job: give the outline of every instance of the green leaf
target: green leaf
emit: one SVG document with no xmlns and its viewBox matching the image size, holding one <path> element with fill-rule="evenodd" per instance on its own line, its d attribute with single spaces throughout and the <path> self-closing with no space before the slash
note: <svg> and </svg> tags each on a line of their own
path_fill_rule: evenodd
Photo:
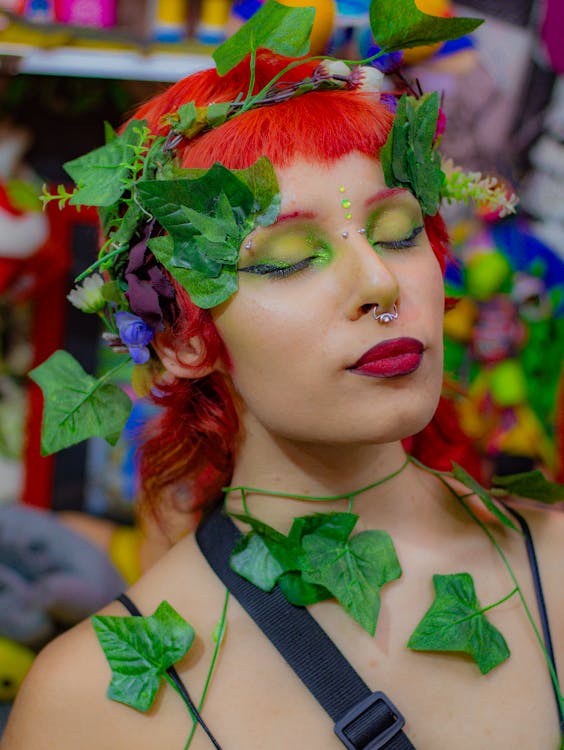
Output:
<svg viewBox="0 0 564 750">
<path fill-rule="evenodd" d="M 265 539 L 256 533 L 252 532 L 240 540 L 236 545 L 230 557 L 230 565 L 233 570 L 244 578 L 248 580 L 263 591 L 271 591 L 285 569 L 272 553 Z"/>
<path fill-rule="evenodd" d="M 44 397 L 44 409 L 41 447 L 43 455 L 50 454 L 94 436 L 103 437 L 111 444 L 115 444 L 121 433 L 129 416 L 132 405 L 130 399 L 120 387 L 105 382 L 104 378 L 97 380 L 86 373 L 75 359 L 67 352 L 58 350 L 50 358 L 29 373 L 30 377 L 41 387 Z"/>
<path fill-rule="evenodd" d="M 453 462 L 453 476 L 481 499 L 486 508 L 503 524 L 517 532 L 517 527 L 510 517 L 497 506 L 493 501 L 486 489 L 481 486 L 474 478 L 459 465 Z"/>
<path fill-rule="evenodd" d="M 126 190 L 128 180 L 131 176 L 131 165 L 133 157 L 132 146 L 138 146 L 146 125 L 145 121 L 131 120 L 123 133 L 107 144 L 63 165 L 64 169 L 78 186 L 70 202 L 75 205 L 101 206 L 105 207 L 110 206 L 118 201 Z"/>
<path fill-rule="evenodd" d="M 311 7 L 295 8 L 286 6 L 273 0 L 268 0 L 237 32 L 214 51 L 213 56 L 219 76 L 223 76 L 238 64 L 248 54 L 254 49 L 265 48 L 284 56 L 299 57 L 306 54 L 309 49 L 309 40 L 315 15 L 315 9 Z"/>
<path fill-rule="evenodd" d="M 386 53 L 407 48 L 421 46 L 458 38 L 472 32 L 483 23 L 482 19 L 459 17 L 452 17 L 446 18 L 429 15 L 421 11 L 413 0 L 372 0 L 369 13 L 372 32 L 377 45 Z"/>
<path fill-rule="evenodd" d="M 334 595 L 350 615 L 370 634 L 374 634 L 380 606 L 379 590 L 384 584 L 396 579 L 401 575 L 401 568 L 391 538 L 387 532 L 380 530 L 362 531 L 347 541 L 316 534 L 306 535 L 302 541 L 305 557 L 302 569 L 304 580 L 324 587 Z"/>
<path fill-rule="evenodd" d="M 203 309 L 209 309 L 220 304 L 229 298 L 238 288 L 238 274 L 236 266 L 223 266 L 218 277 L 211 278 L 197 271 L 186 269 L 173 265 L 172 259 L 173 251 L 173 241 L 170 235 L 151 239 L 148 243 L 150 249 L 158 260 L 169 272 L 188 292 L 193 302 Z"/>
<path fill-rule="evenodd" d="M 300 546 L 292 539 L 282 534 L 272 527 L 257 519 L 252 516 L 244 514 L 229 514 L 233 517 L 251 526 L 253 530 L 260 538 L 270 553 L 276 560 L 283 571 L 299 570 L 300 566 L 302 551 Z"/>
<path fill-rule="evenodd" d="M 540 470 L 533 470 L 533 471 L 503 476 L 494 476 L 491 483 L 497 488 L 503 488 L 510 495 L 531 499 L 549 504 L 556 503 L 564 501 L 564 485 L 547 480 Z"/>
<path fill-rule="evenodd" d="M 308 606 L 317 602 L 334 597 L 328 590 L 321 586 L 304 581 L 301 572 L 290 571 L 282 574 L 278 580 L 278 586 L 288 601 L 296 606 Z"/>
<path fill-rule="evenodd" d="M 11 179 L 4 183 L 10 200 L 14 207 L 22 211 L 31 211 L 40 212 L 43 208 L 38 193 L 38 189 L 32 184 L 27 181 L 16 179 Z"/>
<path fill-rule="evenodd" d="M 436 595 L 435 600 L 415 630 L 408 643 L 409 648 L 419 651 L 437 651 L 462 652 L 470 655 L 476 662 L 482 674 L 485 674 L 508 658 L 510 654 L 506 641 L 498 630 L 486 620 L 477 598 L 472 578 L 467 572 L 450 575 L 434 575 L 433 579 Z"/>
<path fill-rule="evenodd" d="M 329 513 L 317 513 L 310 515 L 298 517 L 294 519 L 289 535 L 290 539 L 300 542 L 305 535 L 317 533 L 327 537 L 344 541 L 349 537 L 358 520 L 358 516 L 354 514 L 346 512 L 331 512 Z"/>
<path fill-rule="evenodd" d="M 181 132 L 189 130 L 196 121 L 197 113 L 195 102 L 192 101 L 179 107 L 176 113 L 179 119 L 175 129 Z"/>
<path fill-rule="evenodd" d="M 441 157 L 434 147 L 434 138 L 439 110 L 438 94 L 434 92 L 416 99 L 404 94 L 399 101 L 393 125 L 386 142 L 380 152 L 380 158 L 383 169 L 385 181 L 388 186 L 409 189 L 418 199 L 424 214 L 433 215 L 437 212 L 445 176 L 441 168 Z"/>
<path fill-rule="evenodd" d="M 223 102 L 219 103 L 213 103 L 207 106 L 207 122 L 212 127 L 216 127 L 224 123 L 227 118 L 231 105 L 231 102 Z"/>
<path fill-rule="evenodd" d="M 152 616 L 146 617 L 137 616 L 125 617 L 95 616 L 91 618 L 95 631 L 112 671 L 112 676 L 107 695 L 110 699 L 123 703 L 140 711 L 147 711 L 151 706 L 159 688 L 162 677 L 167 669 L 184 657 L 191 646 L 194 638 L 194 629 L 164 600 Z"/>
<path fill-rule="evenodd" d="M 259 158 L 256 162 L 246 169 L 236 170 L 237 177 L 247 185 L 254 197 L 252 212 L 252 221 L 259 226 L 268 226 L 276 221 L 279 213 L 281 202 L 281 194 L 274 167 L 268 158 L 263 156 Z"/>
</svg>

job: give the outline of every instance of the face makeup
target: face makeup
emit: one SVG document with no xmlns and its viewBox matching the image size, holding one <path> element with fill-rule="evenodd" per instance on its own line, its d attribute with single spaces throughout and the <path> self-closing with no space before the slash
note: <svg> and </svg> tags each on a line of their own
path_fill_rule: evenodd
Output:
<svg viewBox="0 0 564 750">
<path fill-rule="evenodd" d="M 402 337 L 383 341 L 365 352 L 355 364 L 349 369 L 350 373 L 380 378 L 389 378 L 407 375 L 418 369 L 423 359 L 424 347 L 423 343 L 417 339 L 406 337 Z"/>
</svg>

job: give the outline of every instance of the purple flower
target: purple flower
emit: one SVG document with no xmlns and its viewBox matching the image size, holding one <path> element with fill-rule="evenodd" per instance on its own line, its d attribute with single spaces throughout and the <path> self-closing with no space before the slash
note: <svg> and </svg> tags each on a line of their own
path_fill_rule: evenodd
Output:
<svg viewBox="0 0 564 750">
<path fill-rule="evenodd" d="M 144 364 L 150 359 L 150 352 L 147 346 L 153 338 L 154 332 L 140 317 L 131 313 L 119 311 L 115 313 L 115 317 L 121 340 L 128 350 L 135 364 Z"/>
<path fill-rule="evenodd" d="M 125 272 L 125 278 L 128 284 L 127 296 L 131 309 L 144 320 L 146 324 L 155 330 L 163 330 L 163 308 L 169 307 L 174 299 L 174 290 L 147 246 L 147 242 L 151 235 L 154 222 L 151 222 L 146 228 L 143 238 L 130 249 L 128 265 Z"/>
</svg>

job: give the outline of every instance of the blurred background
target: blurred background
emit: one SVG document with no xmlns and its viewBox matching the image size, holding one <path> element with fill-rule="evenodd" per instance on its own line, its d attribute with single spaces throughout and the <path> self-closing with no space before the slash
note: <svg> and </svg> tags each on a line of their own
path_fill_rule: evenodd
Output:
<svg viewBox="0 0 564 750">
<path fill-rule="evenodd" d="M 112 366 L 112 354 L 101 345 L 97 321 L 73 308 L 66 298 L 76 275 L 97 258 L 97 215 L 52 203 L 44 213 L 39 200 L 43 186 L 69 182 L 62 164 L 104 143 L 104 120 L 116 128 L 136 105 L 186 74 L 211 65 L 211 51 L 261 6 L 258 0 L 17 0 L 0 0 L 0 732 L 22 678 L 38 650 L 58 633 L 99 608 L 131 583 L 169 546 L 177 534 L 175 520 L 167 530 L 137 516 L 135 450 L 144 424 L 155 408 L 133 394 L 134 408 L 123 437 L 114 448 L 96 438 L 49 458 L 39 455 L 42 396 L 25 374 L 60 347 L 69 351 L 94 375 Z M 486 484 L 492 476 L 539 468 L 552 480 L 563 482 L 564 385 L 564 7 L 558 0 L 475 0 L 463 5 L 445 0 L 415 0 L 422 10 L 437 15 L 469 15 L 488 19 L 470 38 L 400 54 L 405 76 L 425 90 L 440 90 L 447 123 L 440 150 L 462 168 L 493 175 L 521 197 L 517 215 L 505 218 L 461 205 L 444 207 L 456 257 L 447 274 L 448 294 L 460 301 L 445 317 L 447 389 L 455 403 L 460 424 L 478 459 L 467 469 Z M 366 0 L 291 0 L 290 5 L 314 5 L 317 10 L 312 51 L 359 59 L 374 53 Z M 125 372 L 122 385 L 128 391 L 130 380 Z"/>
</svg>

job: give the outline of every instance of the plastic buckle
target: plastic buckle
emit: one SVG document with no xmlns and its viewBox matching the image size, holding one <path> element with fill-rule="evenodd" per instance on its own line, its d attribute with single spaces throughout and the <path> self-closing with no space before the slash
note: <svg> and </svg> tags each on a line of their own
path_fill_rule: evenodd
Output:
<svg viewBox="0 0 564 750">
<path fill-rule="evenodd" d="M 400 732 L 405 724 L 405 720 L 403 716 L 383 692 L 375 692 L 354 706 L 339 720 L 335 724 L 334 730 L 336 734 L 348 750 L 379 750 L 385 746 L 394 736 Z M 377 736 L 369 740 L 367 744 L 357 748 L 345 731 L 350 728 L 352 724 L 378 702 L 382 702 L 386 707 L 392 716 L 393 722 L 390 726 L 381 731 Z"/>
</svg>

